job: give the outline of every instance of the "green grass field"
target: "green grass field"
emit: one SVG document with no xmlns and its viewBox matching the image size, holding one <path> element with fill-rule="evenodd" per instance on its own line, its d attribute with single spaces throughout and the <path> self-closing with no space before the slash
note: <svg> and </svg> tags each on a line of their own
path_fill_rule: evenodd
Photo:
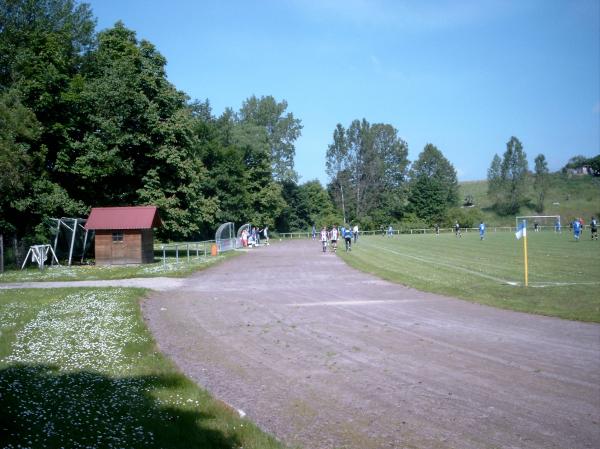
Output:
<svg viewBox="0 0 600 449">
<path fill-rule="evenodd" d="M 528 233 L 529 274 L 529 288 L 524 288 L 523 244 L 510 232 L 487 233 L 485 240 L 481 241 L 477 232 L 469 232 L 458 239 L 452 234 L 431 235 L 402 235 L 391 238 L 380 236 L 362 237 L 350 253 L 341 252 L 341 257 L 352 266 L 386 279 L 422 290 L 443 294 L 497 307 L 582 321 L 600 322 L 600 241 L 590 241 L 590 235 L 588 230 L 577 243 L 568 231 L 558 235 L 552 232 Z"/>
<path fill-rule="evenodd" d="M 151 264 L 135 265 L 94 266 L 96 265 L 48 266 L 41 272 L 37 266 L 31 264 L 23 270 L 17 269 L 12 269 L 0 274 L 0 283 L 20 282 L 56 281 L 95 280 L 107 280 L 152 277 L 184 277 L 232 257 L 243 253 L 235 251 L 230 251 L 214 256 L 202 256 L 196 257 L 193 253 L 188 261 L 185 253 L 181 254 L 178 262 L 175 257 L 166 257 L 166 264 L 161 260 Z"/>
<path fill-rule="evenodd" d="M 177 371 L 175 367 L 156 350 L 155 344 L 142 320 L 138 303 L 145 291 L 133 289 L 61 289 L 25 290 L 0 290 L 0 447 L 8 449 L 25 448 L 166 448 L 278 449 L 282 446 L 232 409 L 214 399 Z"/>
</svg>

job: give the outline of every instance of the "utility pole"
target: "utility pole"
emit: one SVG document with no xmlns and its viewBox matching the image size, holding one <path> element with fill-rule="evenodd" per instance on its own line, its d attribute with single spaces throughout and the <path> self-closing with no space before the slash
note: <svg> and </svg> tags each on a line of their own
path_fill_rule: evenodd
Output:
<svg viewBox="0 0 600 449">
<path fill-rule="evenodd" d="M 0 234 L 0 273 L 3 273 L 4 271 L 4 249 L 3 238 L 3 234 Z"/>
</svg>

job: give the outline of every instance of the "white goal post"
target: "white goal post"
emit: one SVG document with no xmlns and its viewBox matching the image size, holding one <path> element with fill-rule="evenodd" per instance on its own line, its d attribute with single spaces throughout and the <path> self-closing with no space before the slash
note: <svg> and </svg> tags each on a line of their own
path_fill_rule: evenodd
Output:
<svg viewBox="0 0 600 449">
<path fill-rule="evenodd" d="M 560 215 L 532 215 L 528 216 L 516 216 L 516 229 L 518 230 L 522 222 L 525 221 L 526 227 L 529 229 L 533 229 L 534 232 L 538 232 L 544 230 L 552 230 L 556 232 L 560 232 L 561 226 L 561 219 Z"/>
</svg>

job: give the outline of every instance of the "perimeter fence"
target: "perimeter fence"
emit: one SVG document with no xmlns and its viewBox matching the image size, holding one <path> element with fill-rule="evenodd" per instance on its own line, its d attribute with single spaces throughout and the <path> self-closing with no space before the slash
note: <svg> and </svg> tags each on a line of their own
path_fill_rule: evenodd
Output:
<svg viewBox="0 0 600 449">
<path fill-rule="evenodd" d="M 393 235 L 402 235 L 435 234 L 435 228 L 401 228 L 399 229 L 393 229 L 391 233 Z M 312 233 L 309 231 L 301 231 L 299 232 L 295 232 L 279 233 L 274 236 L 284 239 L 293 239 L 312 238 Z M 486 226 L 486 232 L 516 232 L 518 228 L 511 226 Z M 359 232 L 359 236 L 370 235 L 388 235 L 388 229 L 379 229 L 377 230 L 367 230 Z M 479 227 L 474 227 L 466 228 L 460 227 L 461 232 L 479 232 Z M 539 226 L 540 231 L 546 232 L 550 231 L 554 232 L 554 226 Z M 439 233 L 454 233 L 454 228 L 439 228 Z M 318 230 L 315 237 L 319 238 L 319 232 Z"/>
<path fill-rule="evenodd" d="M 154 244 L 154 255 L 162 260 L 164 268 L 167 264 L 167 260 L 174 260 L 176 264 L 185 262 L 189 263 L 199 259 L 204 258 L 212 254 L 212 247 L 216 244 L 215 240 L 205 240 L 207 241 L 191 242 L 163 243 Z"/>
</svg>

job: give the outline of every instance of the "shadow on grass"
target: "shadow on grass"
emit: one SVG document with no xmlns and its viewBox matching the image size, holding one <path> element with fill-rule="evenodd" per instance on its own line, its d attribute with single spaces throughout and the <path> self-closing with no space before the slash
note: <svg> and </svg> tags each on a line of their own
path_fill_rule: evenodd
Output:
<svg viewBox="0 0 600 449">
<path fill-rule="evenodd" d="M 153 392 L 180 391 L 184 381 L 176 376 L 160 376 L 113 378 L 96 373 L 83 371 L 64 373 L 51 366 L 37 365 L 33 366 L 14 366 L 0 370 L 0 448 L 30 447 L 41 448 L 187 448 L 235 448 L 241 446 L 235 437 L 225 435 L 223 431 L 213 428 L 217 417 L 206 411 L 199 402 L 184 399 L 176 394 L 164 401 L 159 401 L 153 396 Z"/>
</svg>

